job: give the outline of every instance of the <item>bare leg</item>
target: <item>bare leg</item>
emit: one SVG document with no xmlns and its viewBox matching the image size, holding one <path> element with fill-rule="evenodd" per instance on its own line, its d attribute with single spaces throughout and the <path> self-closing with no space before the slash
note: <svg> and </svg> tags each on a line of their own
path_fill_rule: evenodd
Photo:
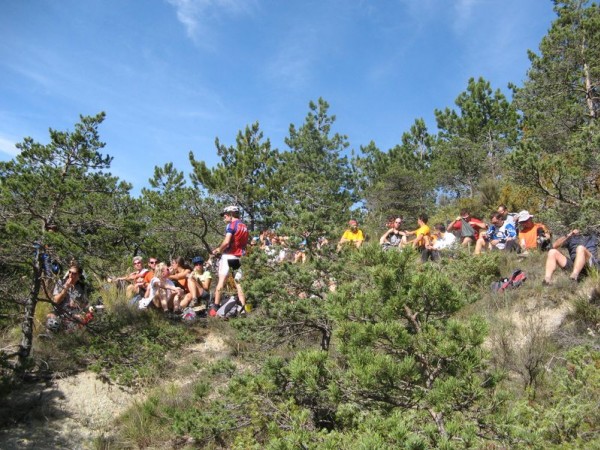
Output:
<svg viewBox="0 0 600 450">
<path fill-rule="evenodd" d="M 556 269 L 558 264 L 562 268 L 566 266 L 567 262 L 567 258 L 561 253 L 556 249 L 551 249 L 548 254 L 546 262 L 545 270 L 545 274 L 544 281 L 550 283 L 552 275 Z"/>
<path fill-rule="evenodd" d="M 180 312 L 181 308 L 180 306 L 180 302 L 182 298 L 182 295 L 178 294 L 176 294 L 173 298 L 173 311 L 176 312 Z"/>
<path fill-rule="evenodd" d="M 474 242 L 474 238 L 469 237 L 465 237 L 463 240 L 461 245 L 464 247 L 468 247 Z"/>
<path fill-rule="evenodd" d="M 235 281 L 236 291 L 237 289 L 238 298 L 241 304 L 244 305 L 246 304 L 245 294 L 244 293 L 241 285 L 239 282 Z"/>
<path fill-rule="evenodd" d="M 188 305 L 190 305 L 194 297 L 193 297 L 191 293 L 188 293 L 181 299 L 180 304 L 180 309 L 182 309 L 182 310 L 188 307 Z"/>
<path fill-rule="evenodd" d="M 481 253 L 484 248 L 485 250 L 486 245 L 486 241 L 481 237 L 477 240 L 475 249 L 474 254 L 477 255 Z M 467 239 L 466 237 L 465 240 Z M 464 241 L 463 244 L 464 246 Z"/>
<path fill-rule="evenodd" d="M 137 288 L 135 285 L 131 284 L 126 287 L 126 296 L 128 299 L 134 297 L 137 293 Z"/>
<path fill-rule="evenodd" d="M 160 296 L 160 301 L 163 312 L 168 312 L 169 310 L 169 297 L 167 294 L 163 293 L 161 293 Z"/>
<path fill-rule="evenodd" d="M 225 274 L 227 275 L 219 275 L 219 277 L 217 285 L 215 289 L 215 293 L 214 304 L 216 305 L 220 305 L 221 293 L 225 285 L 226 280 L 229 275 L 230 274 Z"/>
<path fill-rule="evenodd" d="M 593 256 L 583 245 L 579 245 L 576 249 L 576 255 L 573 267 L 573 270 L 570 276 L 571 279 L 576 280 L 578 279 L 579 275 L 589 260 Z"/>
<path fill-rule="evenodd" d="M 191 295 L 191 299 L 197 299 L 203 296 L 205 292 L 205 290 L 202 286 L 200 282 L 193 278 L 190 278 L 188 281 L 189 292 Z"/>
</svg>

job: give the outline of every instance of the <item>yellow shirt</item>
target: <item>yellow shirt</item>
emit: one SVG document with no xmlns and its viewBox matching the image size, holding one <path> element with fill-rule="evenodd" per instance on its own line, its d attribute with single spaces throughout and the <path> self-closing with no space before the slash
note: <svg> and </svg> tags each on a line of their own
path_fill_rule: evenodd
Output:
<svg viewBox="0 0 600 450">
<path fill-rule="evenodd" d="M 428 225 L 424 224 L 414 232 L 418 240 L 419 236 L 423 236 L 423 240 L 419 243 L 419 247 L 423 247 L 425 244 L 425 238 L 429 238 L 430 236 L 430 228 Z"/>
<path fill-rule="evenodd" d="M 349 229 L 344 232 L 342 239 L 346 239 L 346 240 L 354 242 L 357 241 L 363 241 L 364 239 L 363 233 L 362 230 L 358 229 L 357 228 L 356 232 L 351 232 L 353 231 Z"/>
</svg>

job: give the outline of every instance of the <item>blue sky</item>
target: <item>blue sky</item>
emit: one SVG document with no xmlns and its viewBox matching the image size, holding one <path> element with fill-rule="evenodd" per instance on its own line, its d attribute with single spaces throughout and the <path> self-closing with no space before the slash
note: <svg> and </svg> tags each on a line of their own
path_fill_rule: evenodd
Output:
<svg viewBox="0 0 600 450">
<path fill-rule="evenodd" d="M 481 76 L 506 93 L 508 81 L 521 85 L 529 67 L 527 49 L 536 50 L 555 17 L 550 0 L 90 0 L 2 0 L 0 8 L 0 158 L 7 161 L 17 153 L 14 144 L 29 136 L 42 143 L 49 142 L 48 129 L 71 130 L 80 116 L 106 111 L 107 117 L 99 131 L 107 153 L 114 157 L 111 172 L 134 185 L 134 194 L 147 184 L 155 166 L 173 162 L 178 170 L 189 171 L 188 151 L 211 166 L 218 162 L 214 142 L 216 136 L 225 145 L 233 145 L 238 131 L 257 121 L 274 148 L 286 149 L 284 142 L 290 124 L 301 125 L 307 113 L 309 101 L 324 97 L 337 119 L 334 131 L 347 135 L 351 150 L 374 141 L 382 151 L 394 147 L 417 118 L 424 118 L 430 130 L 435 132 L 434 109 L 453 107 L 455 98 L 466 89 L 468 78 Z"/>
</svg>

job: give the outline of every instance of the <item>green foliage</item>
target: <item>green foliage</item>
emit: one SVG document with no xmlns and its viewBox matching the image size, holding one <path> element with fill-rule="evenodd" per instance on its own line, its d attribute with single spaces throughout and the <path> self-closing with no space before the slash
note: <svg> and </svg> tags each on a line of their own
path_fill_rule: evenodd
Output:
<svg viewBox="0 0 600 450">
<path fill-rule="evenodd" d="M 568 226 L 573 222 L 577 227 L 584 223 L 598 229 L 599 220 L 596 205 L 599 192 L 600 162 L 597 149 L 599 144 L 598 119 L 600 100 L 597 89 L 600 79 L 600 9 L 597 4 L 584 0 L 555 1 L 555 7 L 558 17 L 540 44 L 540 55 L 530 53 L 531 66 L 526 84 L 515 92 L 515 104 L 523 113 L 523 137 L 511 160 L 513 178 L 534 189 L 549 202 L 555 203 L 556 210 L 560 212 L 559 221 Z"/>
<path fill-rule="evenodd" d="M 452 446 L 456 439 L 472 443 L 477 441 L 478 423 L 472 419 L 476 405 L 485 400 L 485 392 L 494 386 L 485 372 L 485 352 L 481 349 L 487 325 L 477 318 L 461 321 L 452 318 L 469 300 L 460 287 L 435 265 L 419 265 L 413 252 L 383 252 L 376 246 L 367 246 L 358 252 L 348 253 L 336 270 L 337 291 L 322 299 L 317 296 L 300 298 L 289 290 L 300 278 L 317 273 L 313 264 L 273 267 L 270 278 L 276 279 L 284 274 L 289 278 L 286 285 L 274 283 L 253 317 L 236 323 L 244 339 L 252 341 L 254 360 L 269 347 L 269 337 L 277 336 L 282 327 L 287 327 L 286 342 L 300 344 L 305 348 L 285 358 L 267 358 L 257 374 L 246 373 L 231 377 L 230 362 L 209 369 L 217 386 L 219 377 L 230 378 L 215 400 L 206 398 L 204 386 L 200 386 L 193 402 L 166 412 L 176 434 L 193 437 L 200 444 L 251 448 L 262 446 L 269 448 L 308 447 L 330 448 L 341 443 L 358 442 L 392 448 L 396 446 L 416 448 Z M 318 348 L 321 337 L 316 325 L 320 320 L 333 332 L 328 352 Z"/>
<path fill-rule="evenodd" d="M 599 419 L 597 400 L 600 394 L 598 390 L 600 379 L 600 352 L 584 347 L 575 347 L 567 353 L 564 363 L 554 367 L 549 376 L 548 384 L 552 387 L 552 392 L 541 402 L 521 401 L 517 402 L 503 412 L 497 419 L 496 426 L 507 437 L 506 441 L 513 448 L 551 447 L 556 448 L 597 448 L 600 443 L 597 424 Z"/>
<path fill-rule="evenodd" d="M 309 261 L 305 264 L 280 264 L 269 261 L 264 252 L 253 252 L 248 263 L 248 280 L 244 284 L 249 300 L 258 310 L 242 323 L 234 323 L 233 326 L 240 329 L 241 339 L 251 346 L 255 344 L 262 348 L 275 348 L 280 346 L 303 347 L 317 345 L 324 349 L 328 348 L 331 337 L 332 325 L 325 308 L 326 300 L 337 281 L 345 262 L 331 245 L 320 252 L 309 251 Z"/>
<path fill-rule="evenodd" d="M 278 179 L 274 176 L 279 167 L 279 151 L 271 149 L 270 140 L 263 141 L 263 134 L 257 121 L 251 127 L 247 126 L 244 132 L 240 131 L 236 138 L 236 146 L 227 147 L 221 144 L 217 137 L 215 143 L 221 162 L 216 167 L 209 169 L 203 161 L 197 161 L 191 151 L 189 156 L 193 169 L 191 179 L 195 186 L 202 187 L 221 201 L 241 207 L 248 215 L 248 226 L 250 231 L 254 231 L 256 225 L 260 224 L 265 227 L 270 227 L 273 223 L 271 218 L 273 198 L 279 190 Z"/>
<path fill-rule="evenodd" d="M 105 116 L 83 117 L 73 132 L 51 132 L 48 146 L 25 139 L 15 160 L 0 164 L 0 325 L 12 326 L 17 302 L 28 301 L 25 317 L 31 334 L 36 301 L 43 289 L 41 258 L 33 258 L 35 245 L 63 263 L 73 256 L 86 262 L 90 274 L 100 274 L 128 255 L 142 253 L 164 256 L 206 254 L 223 233 L 219 212 L 224 203 L 235 203 L 244 210 L 249 227 L 274 227 L 296 245 L 304 232 L 310 232 L 307 264 L 275 263 L 257 249 L 244 262 L 244 287 L 254 311 L 247 319 L 213 325 L 220 332 L 230 325 L 237 331 L 237 356 L 248 361 L 223 359 L 208 366 L 197 357 L 179 384 L 164 386 L 122 416 L 118 445 L 143 447 L 268 448 L 598 448 L 599 355 L 596 349 L 579 347 L 565 353 L 533 314 L 525 322 L 526 336 L 515 343 L 516 328 L 493 314 L 529 296 L 556 303 L 565 300 L 564 288 L 522 287 L 519 296 L 489 296 L 489 283 L 510 272 L 516 260 L 495 252 L 474 257 L 465 249 L 438 263 L 420 264 L 414 250 L 382 252 L 376 243 L 334 254 L 333 246 L 316 252 L 310 241 L 321 235 L 337 236 L 351 214 L 378 226 L 391 214 L 402 214 L 410 219 L 425 210 L 434 222 L 451 220 L 462 206 L 481 218 L 503 202 L 512 210 L 528 209 L 556 230 L 569 226 L 600 229 L 600 194 L 598 109 L 600 15 L 598 6 L 585 0 L 554 1 L 558 17 L 532 61 L 526 84 L 515 90 L 514 104 L 482 78 L 471 78 L 452 109 L 435 110 L 438 133 L 431 136 L 423 120 L 418 118 L 396 146 L 384 153 L 372 142 L 349 161 L 347 136 L 334 132 L 335 119 L 325 99 L 311 104 L 303 125 L 290 125 L 286 152 L 274 151 L 256 123 L 239 132 L 234 147 L 215 142 L 221 162 L 213 169 L 190 154 L 192 188 L 186 185 L 183 173 L 170 162 L 156 169 L 140 199 L 129 198 L 129 186 L 107 173 L 112 157 L 103 155 L 97 128 Z M 165 354 L 191 341 L 195 326 L 183 329 L 149 314 L 118 308 L 83 331 L 55 337 L 37 353 L 55 370 L 70 371 L 88 367 L 121 384 L 139 386 L 158 381 L 170 366 Z M 596 300 L 577 300 L 571 318 L 588 342 L 597 340 L 599 316 Z M 481 313 L 496 321 L 486 345 L 488 326 Z M 543 256 L 534 255 L 527 261 L 542 267 Z M 539 280 L 541 269 L 529 271 L 531 282 Z M 1 352 L 0 365 L 10 367 L 8 356 Z M 24 339 L 21 347 L 25 356 L 30 348 Z M 30 276 L 32 283 L 16 282 Z"/>
<path fill-rule="evenodd" d="M 486 177 L 496 179 L 504 173 L 504 161 L 507 154 L 517 142 L 517 113 L 514 107 L 499 89 L 492 93 L 490 83 L 481 78 L 476 81 L 472 77 L 468 83 L 467 90 L 459 95 L 456 100 L 459 112 L 450 109 L 434 110 L 439 131 L 434 153 L 432 167 L 440 188 L 453 192 L 459 197 L 465 195 L 473 197 L 480 181 Z"/>
<path fill-rule="evenodd" d="M 0 264 L 4 272 L 13 272 L 29 277 L 30 283 L 24 282 L 1 301 L 15 302 L 23 305 L 22 338 L 18 354 L 20 366 L 24 364 L 31 351 L 33 336 L 33 318 L 40 293 L 50 280 L 43 266 L 44 254 L 66 266 L 76 257 L 80 263 L 90 262 L 90 273 L 100 258 L 110 259 L 122 251 L 124 242 L 131 242 L 141 228 L 130 217 L 129 185 L 103 171 L 109 168 L 112 158 L 99 152 L 105 145 L 99 138 L 98 127 L 105 118 L 104 112 L 92 117 L 83 116 L 72 132 L 50 131 L 51 143 L 43 145 L 28 137 L 16 147 L 21 151 L 13 160 L 0 163 L 0 230 Z"/>
<path fill-rule="evenodd" d="M 141 249 L 148 255 L 159 255 L 163 258 L 172 258 L 181 256 L 189 260 L 193 257 L 201 254 L 208 256 L 212 248 L 211 242 L 215 242 L 220 238 L 222 231 L 220 227 L 221 219 L 219 215 L 220 207 L 213 199 L 202 197 L 200 192 L 196 189 L 186 186 L 182 172 L 174 168 L 173 163 L 168 163 L 161 167 L 155 167 L 154 176 L 150 181 L 151 189 L 142 189 L 141 203 L 144 209 L 145 225 L 146 231 L 140 245 Z"/>
<path fill-rule="evenodd" d="M 415 220 L 419 213 L 432 209 L 434 202 L 434 194 L 433 190 L 435 186 L 430 169 L 432 155 L 433 137 L 429 134 L 423 119 L 417 119 L 408 132 L 402 134 L 402 144 L 390 149 L 388 153 L 383 153 L 372 143 L 361 149 L 364 156 L 358 156 L 353 159 L 353 165 L 355 169 L 359 185 L 363 193 L 369 214 L 377 223 L 381 223 L 389 215 L 393 213 L 402 215 L 406 218 Z"/>
<path fill-rule="evenodd" d="M 454 259 L 444 261 L 444 269 L 448 276 L 464 287 L 471 302 L 477 297 L 482 286 L 487 289 L 492 281 L 497 281 L 503 274 L 500 270 L 499 265 L 502 255 L 496 252 L 487 252 L 475 257 L 466 249 L 457 253 Z"/>
<path fill-rule="evenodd" d="M 329 104 L 320 98 L 317 103 L 310 102 L 308 113 L 303 124 L 298 128 L 292 124 L 289 129 L 289 136 L 284 140 L 290 150 L 281 154 L 281 165 L 276 177 L 281 190 L 275 194 L 273 218 L 278 222 L 293 226 L 294 234 L 300 235 L 303 231 L 316 232 L 333 229 L 340 223 L 346 222 L 349 217 L 349 209 L 357 199 L 354 189 L 355 185 L 349 160 L 342 152 L 348 147 L 347 137 L 336 133 L 332 135 L 332 129 L 336 117 L 328 114 Z"/>
<path fill-rule="evenodd" d="M 88 325 L 87 329 L 79 330 L 75 333 L 54 335 L 52 340 L 45 340 L 38 356 L 50 362 L 50 369 L 55 371 L 72 372 L 87 368 L 102 375 L 121 385 L 138 387 L 147 385 L 161 378 L 170 364 L 164 354 L 174 351 L 193 340 L 193 334 L 183 331 L 181 326 L 167 322 L 161 317 L 123 307 L 116 308 L 114 312 L 106 312 Z"/>
</svg>

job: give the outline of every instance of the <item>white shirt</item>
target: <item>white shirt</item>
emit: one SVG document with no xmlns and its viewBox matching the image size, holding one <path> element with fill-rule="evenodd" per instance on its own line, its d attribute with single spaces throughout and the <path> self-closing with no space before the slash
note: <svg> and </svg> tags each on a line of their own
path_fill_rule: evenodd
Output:
<svg viewBox="0 0 600 450">
<path fill-rule="evenodd" d="M 444 232 L 442 236 L 435 240 L 433 247 L 436 250 L 440 250 L 447 249 L 453 246 L 456 241 L 456 237 L 453 233 L 449 232 Z"/>
</svg>

